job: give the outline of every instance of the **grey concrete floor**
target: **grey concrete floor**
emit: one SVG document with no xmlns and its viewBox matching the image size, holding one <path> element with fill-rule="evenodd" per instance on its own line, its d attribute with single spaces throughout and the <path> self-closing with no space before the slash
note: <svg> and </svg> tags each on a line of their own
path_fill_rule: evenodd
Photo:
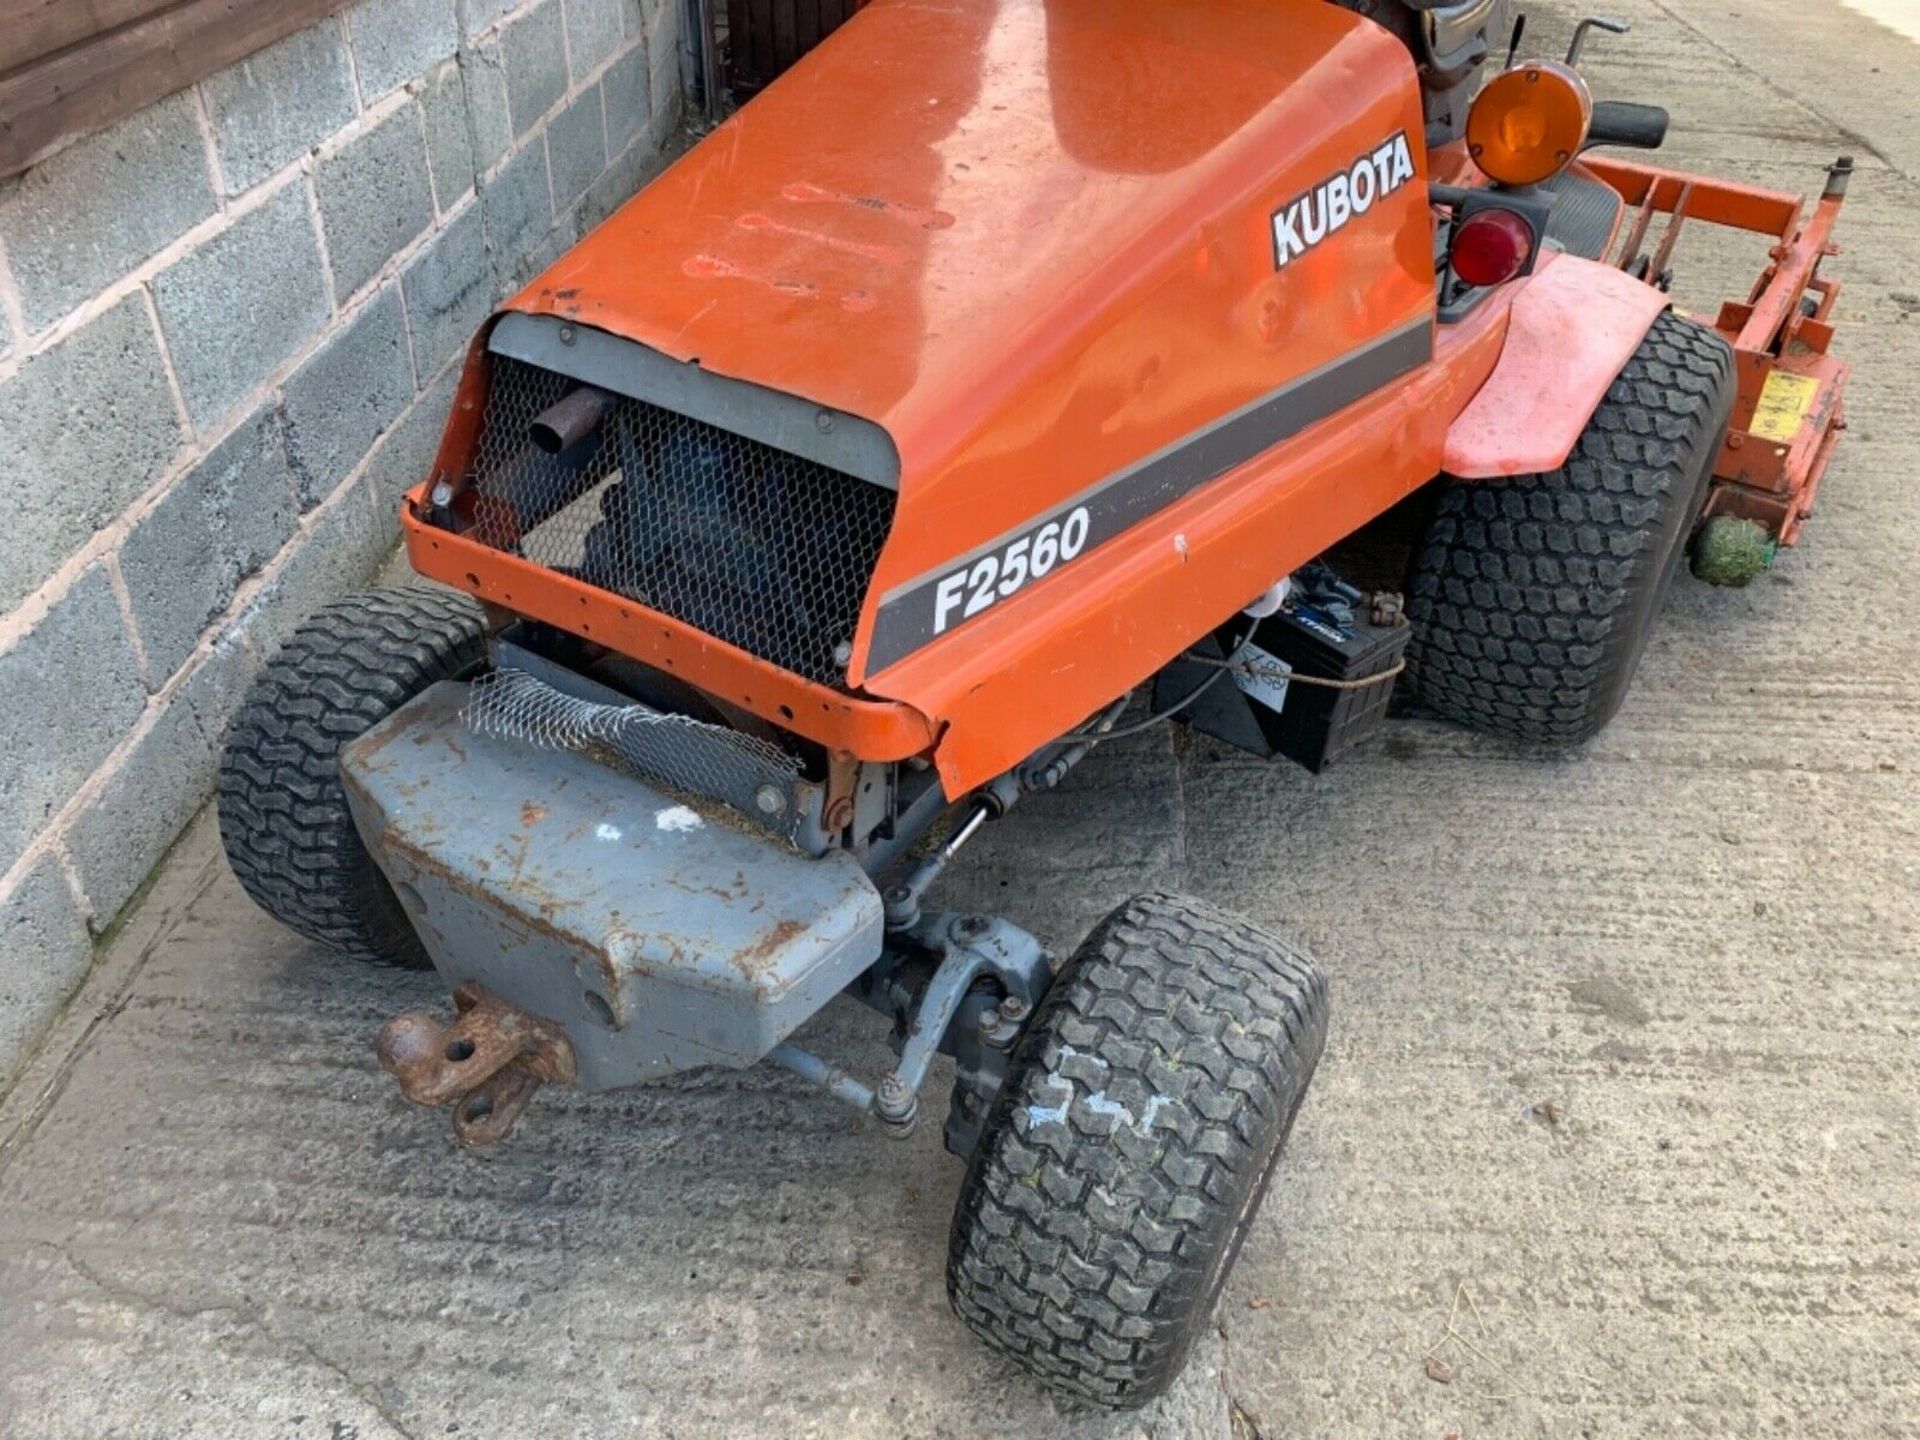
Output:
<svg viewBox="0 0 1920 1440">
<path fill-rule="evenodd" d="M 368 973 L 298 943 L 243 901 L 201 823 L 0 1113 L 0 1433 L 9 1437 L 772 1436 L 1219 1436 L 1241 1436 L 1920 1435 L 1920 680 L 1916 391 L 1920 360 L 1920 48 L 1839 4 L 1760 0 L 1678 6 L 1626 0 L 1635 35 L 1596 43 L 1598 88 L 1672 106 L 1677 160 L 1763 183 L 1802 186 L 1841 148 L 1862 162 L 1845 223 L 1842 346 L 1857 365 L 1852 429 L 1807 542 L 1746 593 L 1680 585 L 1621 720 L 1585 754 L 1549 761 L 1418 722 L 1323 779 L 1262 766 L 1165 732 L 1116 748 L 983 839 L 949 889 L 956 902 L 1002 909 L 1064 945 L 1127 892 L 1173 885 L 1234 905 L 1306 942 L 1333 972 L 1338 1015 L 1327 1061 L 1208 1342 L 1174 1398 L 1119 1421 L 1062 1407 L 972 1344 L 945 1308 L 940 1267 L 959 1170 L 930 1130 L 897 1146 L 779 1073 L 699 1074 L 628 1096 L 544 1096 L 512 1142 L 487 1155 L 456 1151 L 441 1118 L 405 1107 L 371 1059 L 370 1038 L 387 1014 L 435 998 L 430 978 Z M 1696 237 L 1680 297 L 1701 306 L 1750 279 L 1756 253 Z M 812 1041 L 870 1065 L 884 1052 L 866 1017 L 836 1008 L 812 1026 Z M 1563 42 L 1571 9 L 1533 6 L 1540 46 Z"/>
</svg>

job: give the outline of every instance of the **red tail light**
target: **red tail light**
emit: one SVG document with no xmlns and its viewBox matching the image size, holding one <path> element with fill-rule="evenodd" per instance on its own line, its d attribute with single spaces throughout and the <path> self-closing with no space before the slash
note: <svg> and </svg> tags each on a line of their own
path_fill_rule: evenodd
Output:
<svg viewBox="0 0 1920 1440">
<path fill-rule="evenodd" d="M 1474 212 L 1455 226 L 1449 248 L 1450 265 L 1460 280 L 1473 287 L 1500 285 L 1521 273 L 1528 265 L 1534 247 L 1533 232 L 1527 221 L 1514 211 L 1489 207 Z"/>
</svg>

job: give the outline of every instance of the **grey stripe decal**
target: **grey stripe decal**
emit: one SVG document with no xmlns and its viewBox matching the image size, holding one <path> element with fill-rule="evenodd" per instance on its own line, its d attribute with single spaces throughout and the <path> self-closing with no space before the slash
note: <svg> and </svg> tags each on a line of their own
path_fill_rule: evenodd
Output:
<svg viewBox="0 0 1920 1440">
<path fill-rule="evenodd" d="M 1001 560 L 1018 541 L 1032 540 L 1050 527 L 1056 536 L 1076 528 L 1082 542 L 1052 568 L 1061 569 L 1220 476 L 1430 361 L 1432 353 L 1432 321 L 1425 318 L 1330 362 L 1080 492 L 1051 511 L 883 594 L 877 613 L 866 673 L 876 673 L 965 622 L 970 602 L 984 596 L 974 615 L 1015 592 L 1004 587 Z M 983 592 L 977 582 L 964 585 L 960 604 L 954 604 L 956 575 L 972 580 L 990 566 L 995 574 Z"/>
</svg>

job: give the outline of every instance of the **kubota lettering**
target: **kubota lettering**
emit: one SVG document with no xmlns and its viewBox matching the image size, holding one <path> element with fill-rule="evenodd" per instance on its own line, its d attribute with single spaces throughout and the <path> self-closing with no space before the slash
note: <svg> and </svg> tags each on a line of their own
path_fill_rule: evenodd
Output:
<svg viewBox="0 0 1920 1440">
<path fill-rule="evenodd" d="M 1356 216 L 1364 215 L 1381 199 L 1406 185 L 1416 174 L 1406 133 L 1402 131 L 1367 155 L 1358 158 L 1348 170 L 1336 173 L 1273 214 L 1272 221 L 1276 269 L 1284 267 L 1346 226 Z"/>
</svg>

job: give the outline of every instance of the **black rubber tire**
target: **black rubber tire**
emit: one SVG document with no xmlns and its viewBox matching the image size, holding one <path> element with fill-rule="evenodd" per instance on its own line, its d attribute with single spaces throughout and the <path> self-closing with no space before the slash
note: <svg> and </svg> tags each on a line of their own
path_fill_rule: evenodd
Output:
<svg viewBox="0 0 1920 1440">
<path fill-rule="evenodd" d="M 230 727 L 221 761 L 217 808 L 222 840 L 231 867 L 248 895 L 267 912 L 302 935 L 361 962 L 411 968 L 425 967 L 429 959 L 390 886 L 365 848 L 353 823 L 336 763 L 338 750 L 434 683 L 477 672 L 485 663 L 485 621 L 478 605 L 466 596 L 438 589 L 406 588 L 351 593 L 305 621 L 258 677 Z"/>
<path fill-rule="evenodd" d="M 1473 729 L 1535 743 L 1573 746 L 1596 735 L 1619 709 L 1697 520 L 1734 403 L 1736 386 L 1731 350 L 1713 330 L 1669 312 L 1659 317 L 1594 414 L 1565 465 L 1553 472 L 1493 481 L 1447 481 L 1415 563 L 1408 612 L 1413 625 L 1406 676 L 1416 700 L 1430 711 Z"/>
<path fill-rule="evenodd" d="M 955 1311 L 977 1335 L 1059 1391 L 1110 1408 L 1136 1408 L 1168 1389 L 1209 1317 L 1262 1199 L 1324 1046 L 1328 1010 L 1326 978 L 1308 957 L 1256 926 L 1198 900 L 1153 893 L 1127 902 L 1097 926 L 1046 995 L 1016 1051 L 964 1180 L 950 1234 L 946 1285 Z"/>
</svg>

